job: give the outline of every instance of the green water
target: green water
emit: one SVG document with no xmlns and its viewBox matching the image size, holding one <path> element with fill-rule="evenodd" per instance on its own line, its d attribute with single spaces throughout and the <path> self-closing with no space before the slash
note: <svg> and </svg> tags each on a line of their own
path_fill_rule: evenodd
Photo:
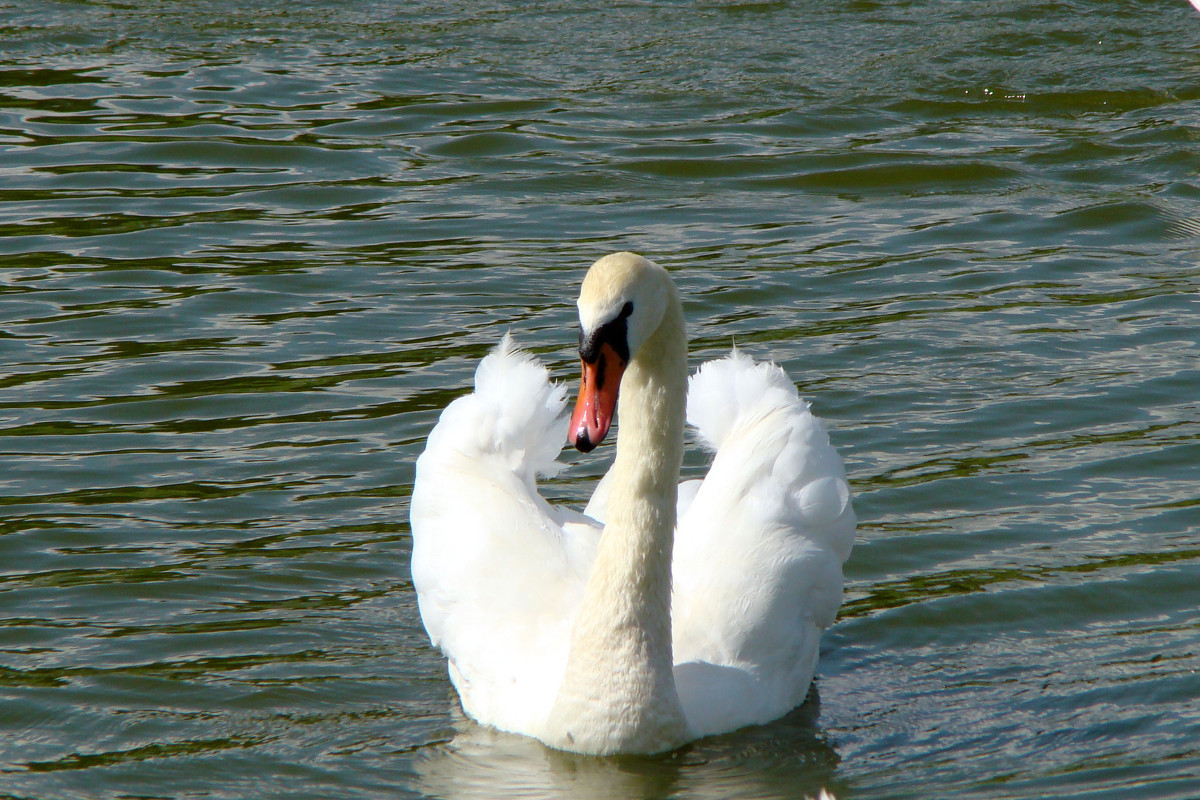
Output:
<svg viewBox="0 0 1200 800">
<path fill-rule="evenodd" d="M 829 786 L 842 798 L 1200 798 L 1200 17 L 1185 1 L 699 2 L 545 3 L 21 2 L 0 3 L 0 755 L 0 798 L 410 798 L 798 798 Z M 684 294 L 694 363 L 738 347 L 783 364 L 826 421 L 848 467 L 861 522 L 840 619 L 828 635 L 810 702 L 781 722 L 699 742 L 671 758 L 575 759 L 466 722 L 419 621 L 409 574 L 408 502 L 415 458 L 441 407 L 467 388 L 475 361 L 509 329 L 565 380 L 575 380 L 574 295 L 587 264 L 614 249 L 637 249 L 673 270 Z M 548 495 L 580 504 L 612 454 L 606 445 L 547 485 Z"/>
</svg>

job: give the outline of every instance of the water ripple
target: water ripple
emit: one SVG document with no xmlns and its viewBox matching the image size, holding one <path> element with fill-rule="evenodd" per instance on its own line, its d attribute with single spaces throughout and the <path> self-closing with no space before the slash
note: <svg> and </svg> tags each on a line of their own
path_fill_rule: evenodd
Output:
<svg viewBox="0 0 1200 800">
<path fill-rule="evenodd" d="M 1200 287 L 1194 53 L 1200 33 L 1186 4 L 943 4 L 635 3 L 591 9 L 559 1 L 522 9 L 449 0 L 404 6 L 258 3 L 47 4 L 18 1 L 0 32 L 0 456 L 0 771 L 12 796 L 414 796 L 799 797 L 829 785 L 844 797 L 1115 795 L 1190 798 L 1200 721 L 1193 707 L 1200 542 L 1197 292 Z M 407 564 L 412 464 L 441 408 L 468 388 L 475 363 L 509 329 L 563 381 L 575 381 L 573 297 L 583 266 L 605 251 L 641 249 L 672 269 L 684 294 L 695 362 L 737 346 L 789 369 L 847 460 L 861 523 L 841 619 L 828 638 L 809 703 L 779 723 L 701 742 L 671 758 L 582 760 L 470 725 L 457 713 L 441 659 L 421 630 Z M 546 493 L 579 504 L 606 464 L 565 452 L 569 466 Z"/>
</svg>

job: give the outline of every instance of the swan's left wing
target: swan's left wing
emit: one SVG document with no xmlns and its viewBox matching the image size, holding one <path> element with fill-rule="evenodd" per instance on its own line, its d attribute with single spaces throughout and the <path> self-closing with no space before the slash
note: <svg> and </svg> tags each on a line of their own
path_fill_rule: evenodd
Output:
<svg viewBox="0 0 1200 800">
<path fill-rule="evenodd" d="M 803 700 L 815 666 L 821 631 L 833 622 L 842 598 L 842 563 L 849 554 L 856 525 L 843 466 L 824 429 L 781 368 L 737 354 L 704 365 L 689 382 L 688 420 L 716 452 L 709 473 L 697 488 L 679 521 L 674 554 L 673 634 L 678 688 L 690 723 L 698 734 L 711 733 L 777 718 Z"/>
<path fill-rule="evenodd" d="M 503 729 L 528 732 L 552 697 L 565 661 L 570 622 L 594 551 L 596 532 L 574 515 L 551 506 L 538 494 L 535 476 L 553 474 L 560 466 L 555 460 L 565 440 L 564 387 L 549 383 L 547 370 L 532 357 L 517 350 L 507 335 L 498 348 L 482 360 L 475 375 L 475 392 L 452 402 L 444 411 L 418 461 L 411 506 L 413 545 L 411 567 L 422 619 L 433 643 L 445 653 L 465 708 L 474 718 Z"/>
</svg>

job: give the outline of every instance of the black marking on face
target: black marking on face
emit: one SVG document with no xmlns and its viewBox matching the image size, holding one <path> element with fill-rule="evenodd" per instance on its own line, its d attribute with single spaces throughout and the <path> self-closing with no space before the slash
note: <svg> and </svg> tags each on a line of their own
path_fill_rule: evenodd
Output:
<svg viewBox="0 0 1200 800">
<path fill-rule="evenodd" d="M 599 356 L 600 346 L 607 343 L 624 362 L 628 363 L 630 356 L 627 335 L 627 320 L 633 311 L 633 302 L 627 301 L 616 317 L 598 328 L 586 337 L 581 326 L 579 337 L 579 352 L 582 359 L 589 363 L 595 363 Z M 603 381 L 602 371 L 598 383 Z"/>
</svg>

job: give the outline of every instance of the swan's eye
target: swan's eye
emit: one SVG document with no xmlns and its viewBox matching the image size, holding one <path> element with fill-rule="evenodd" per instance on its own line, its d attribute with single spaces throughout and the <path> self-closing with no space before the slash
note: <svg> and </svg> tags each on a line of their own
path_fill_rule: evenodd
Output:
<svg viewBox="0 0 1200 800">
<path fill-rule="evenodd" d="M 633 302 L 627 301 L 617 316 L 587 335 L 581 327 L 579 335 L 579 352 L 582 359 L 589 363 L 594 363 L 599 355 L 600 346 L 607 343 L 624 363 L 628 363 L 630 357 L 627 336 L 627 321 L 633 310 Z"/>
</svg>

